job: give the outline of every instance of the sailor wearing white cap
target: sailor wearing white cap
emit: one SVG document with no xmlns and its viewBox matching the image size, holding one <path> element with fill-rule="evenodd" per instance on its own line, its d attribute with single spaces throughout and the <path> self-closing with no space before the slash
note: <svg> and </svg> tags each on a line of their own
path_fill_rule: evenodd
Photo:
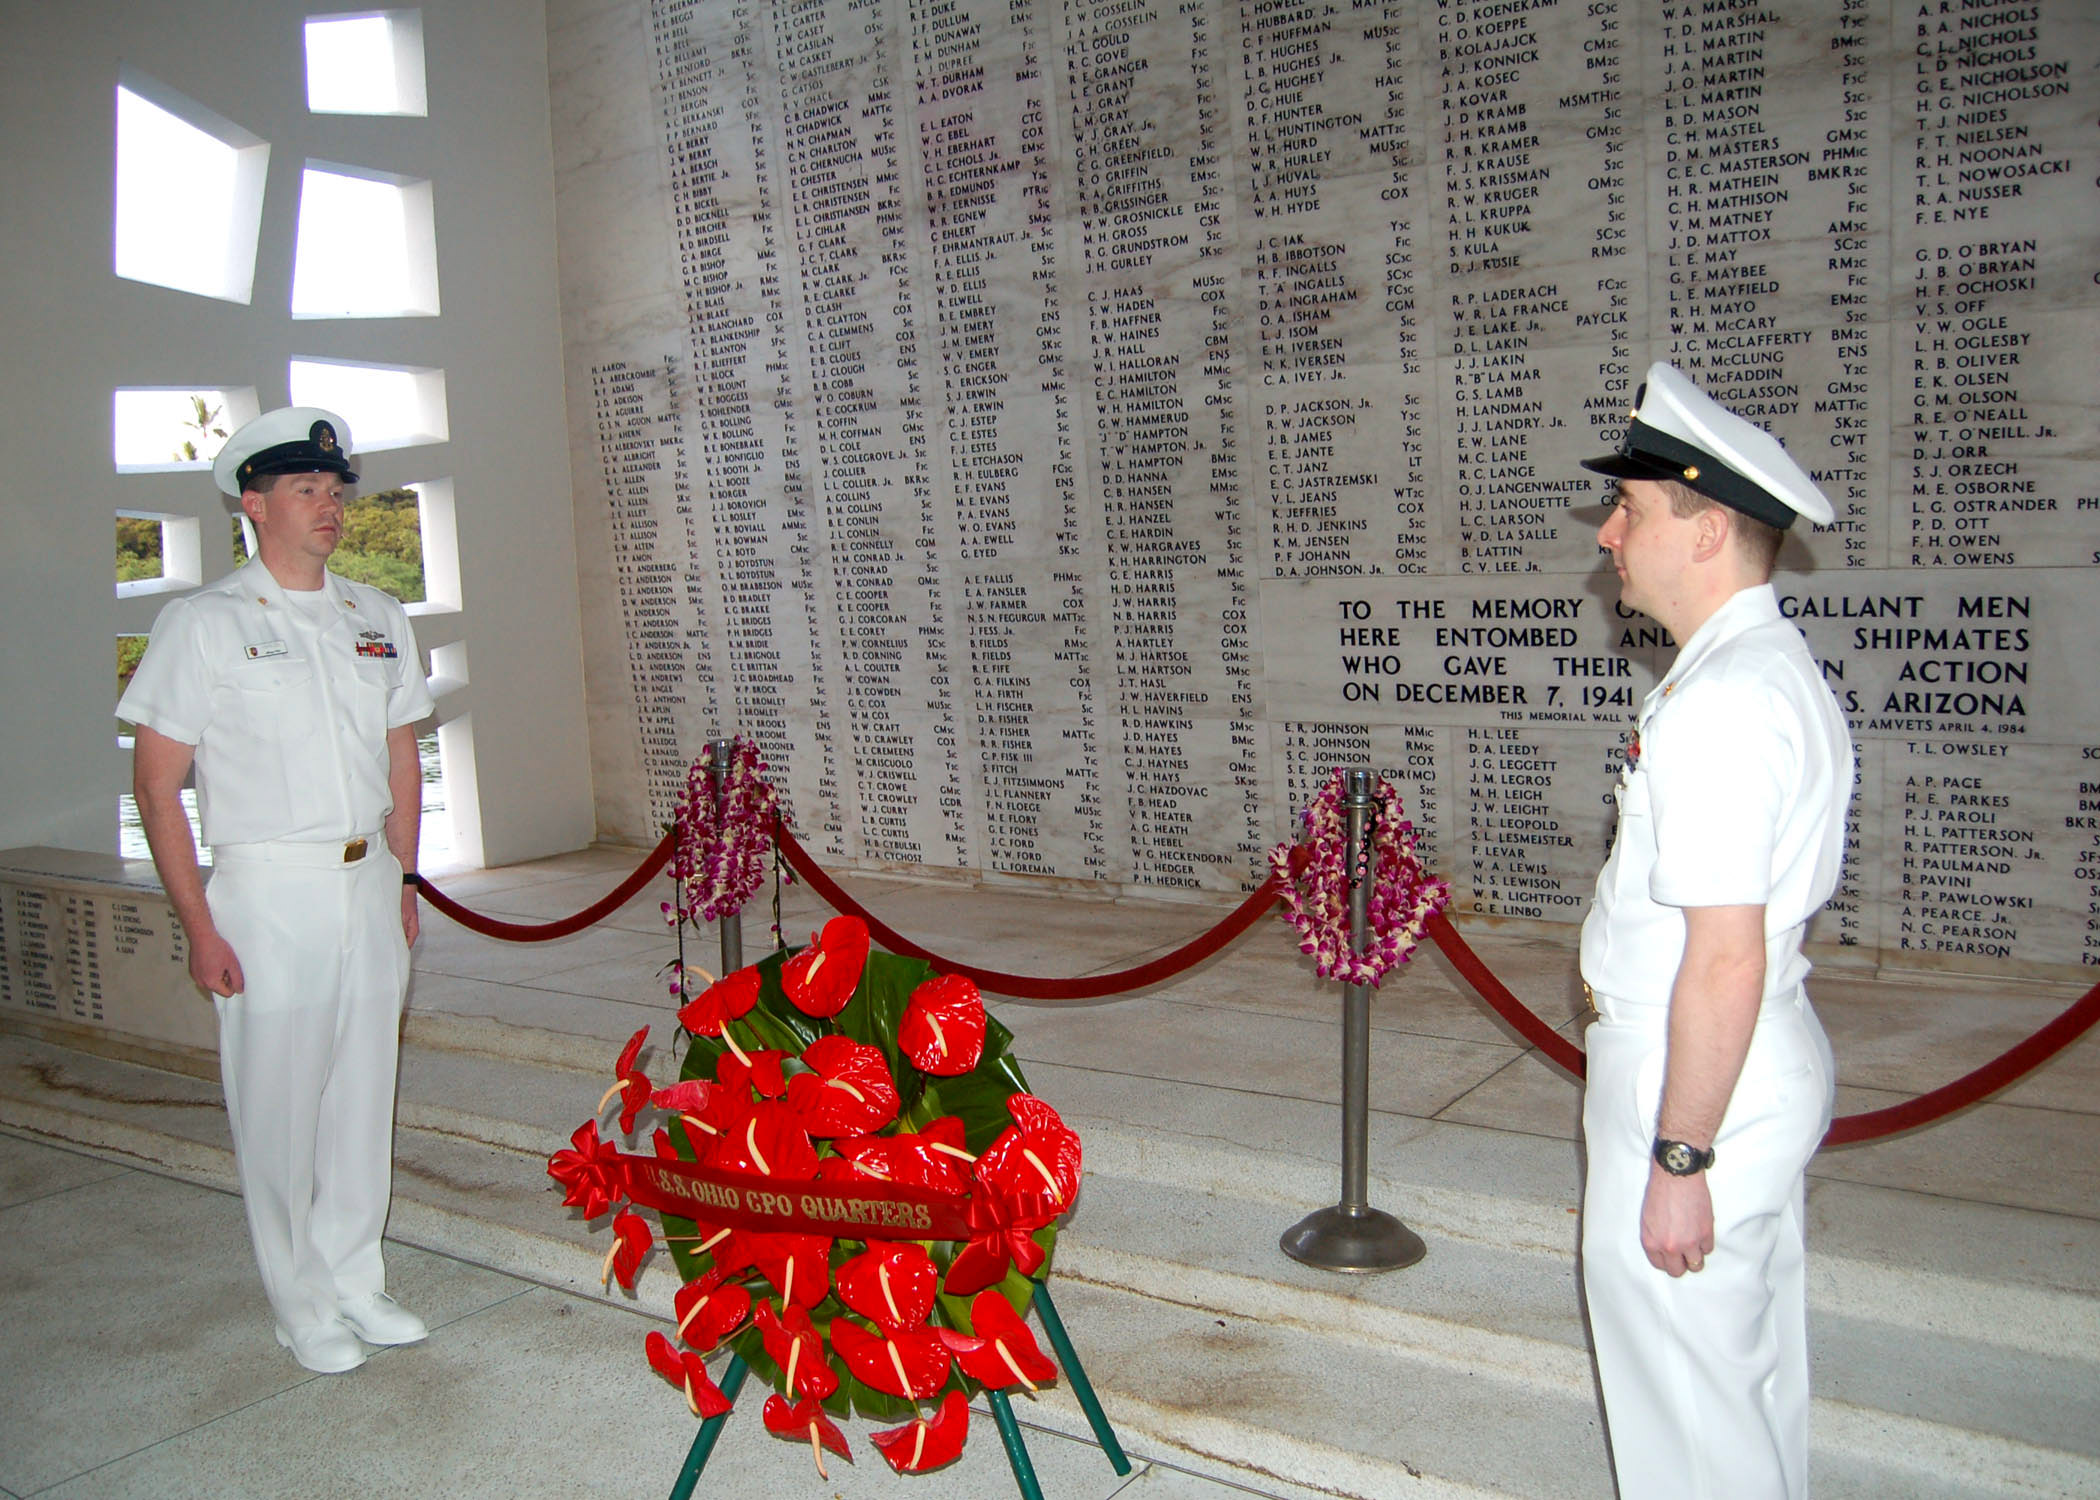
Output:
<svg viewBox="0 0 2100 1500">
<path fill-rule="evenodd" d="M 1619 450 L 1584 466 L 1619 479 L 1617 503 L 1598 537 L 1618 571 L 1622 603 L 1651 615 L 1681 643 L 1676 661 L 1640 708 L 1618 788 L 1618 831 L 1582 932 L 1581 970 L 1600 1017 L 1589 1028 L 1582 1272 L 1621 1500 L 1790 1500 L 1807 1494 L 1808 1363 L 1804 1300 L 1803 1173 L 1830 1121 L 1835 1067 L 1804 990 L 1803 927 L 1836 889 L 1854 761 L 1847 725 L 1797 629 L 1781 617 L 1769 578 L 1783 531 L 1797 515 L 1828 522 L 1830 503 L 1774 438 L 1707 397 L 1670 364 L 1652 366 Z"/>
<path fill-rule="evenodd" d="M 281 1342 L 308 1368 L 334 1374 L 365 1360 L 363 1344 L 413 1343 L 428 1333 L 422 1321 L 386 1297 L 380 1241 L 388 1211 L 398 1033 L 418 910 L 402 872 L 414 869 L 420 812 L 419 760 L 412 726 L 433 708 L 406 613 L 391 596 L 325 571 L 343 532 L 351 434 L 340 417 L 319 408 L 284 408 L 242 426 L 217 457 L 214 477 L 254 524 L 257 557 L 231 575 L 165 606 L 118 715 L 137 724 L 133 785 L 156 868 L 188 938 L 191 978 L 218 998 L 221 1071 L 251 1237 Z M 207 894 L 178 793 L 194 765 L 203 833 L 215 859 Z"/>
</svg>

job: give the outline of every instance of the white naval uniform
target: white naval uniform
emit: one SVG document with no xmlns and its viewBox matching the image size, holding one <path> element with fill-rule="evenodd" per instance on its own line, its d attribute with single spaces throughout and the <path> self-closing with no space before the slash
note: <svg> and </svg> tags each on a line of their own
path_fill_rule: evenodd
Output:
<svg viewBox="0 0 2100 1500">
<path fill-rule="evenodd" d="M 388 1208 L 399 1023 L 410 967 L 401 920 L 401 867 L 384 843 L 383 825 L 392 808 L 386 733 L 428 715 L 433 705 L 405 610 L 381 591 L 328 574 L 320 592 L 293 595 L 258 561 L 163 608 L 118 714 L 194 748 L 200 820 L 215 861 L 206 901 L 243 969 L 244 992 L 218 1001 L 221 1070 L 249 1226 L 263 1282 L 281 1328 L 296 1334 L 334 1318 L 338 1304 L 385 1290 L 380 1242 Z M 364 838 L 363 858 L 346 863 L 345 844 Z"/>
<path fill-rule="evenodd" d="M 1618 784 L 1618 831 L 1582 932 L 1582 971 L 1601 1018 L 1589 1027 L 1582 1270 L 1621 1500 L 1796 1500 L 1807 1493 L 1808 1368 L 1803 1277 L 1804 1171 L 1829 1123 L 1835 1074 L 1828 1043 L 1803 990 L 1802 930 L 1836 887 L 1855 764 L 1847 725 L 1796 628 L 1781 616 L 1770 584 L 1738 591 L 1689 640 L 1639 712 L 1636 749 Z M 1685 946 L 1684 906 L 1764 905 L 1767 965 L 1759 1017 L 1706 1173 L 1713 1203 L 1715 1247 L 1700 1271 L 1674 1279 L 1649 1264 L 1639 1237 L 1664 1074 L 1669 1000 Z"/>
</svg>

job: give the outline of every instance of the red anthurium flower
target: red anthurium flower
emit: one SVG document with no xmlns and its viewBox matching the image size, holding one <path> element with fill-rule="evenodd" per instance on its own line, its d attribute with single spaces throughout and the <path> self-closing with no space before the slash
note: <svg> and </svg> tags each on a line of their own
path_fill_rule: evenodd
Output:
<svg viewBox="0 0 2100 1500">
<path fill-rule="evenodd" d="M 646 1025 L 632 1036 L 623 1049 L 616 1063 L 616 1081 L 599 1100 L 598 1109 L 600 1113 L 616 1093 L 622 1097 L 621 1130 L 623 1134 L 631 1132 L 638 1112 L 649 1100 L 651 1086 L 647 1077 L 636 1069 L 635 1064 L 648 1032 Z"/>
<path fill-rule="evenodd" d="M 973 1070 L 981 1059 L 986 1031 L 986 1015 L 978 986 L 965 976 L 949 974 L 932 978 L 915 987 L 898 1028 L 898 1046 L 921 1071 L 938 1076 L 958 1076 Z"/>
<path fill-rule="evenodd" d="M 924 1326 L 932 1310 L 940 1273 L 925 1249 L 913 1242 L 878 1242 L 839 1266 L 833 1278 L 839 1297 L 850 1309 L 872 1320 L 891 1336 Z"/>
<path fill-rule="evenodd" d="M 753 1172 L 787 1180 L 807 1180 L 814 1177 L 818 1166 L 815 1150 L 796 1113 L 786 1104 L 769 1101 L 756 1104 L 731 1131 L 711 1140 L 707 1161 L 714 1166 Z"/>
<path fill-rule="evenodd" d="M 868 957 L 870 942 L 867 927 L 860 918 L 841 915 L 828 922 L 820 934 L 813 934 L 811 945 L 784 963 L 781 976 L 783 989 L 789 1000 L 805 1013 L 820 1018 L 834 1016 L 847 1005 L 859 982 Z"/>
<path fill-rule="evenodd" d="M 783 1371 L 786 1385 L 803 1396 L 820 1401 L 837 1391 L 840 1379 L 837 1370 L 826 1360 L 823 1340 L 805 1307 L 788 1306 L 784 1314 L 775 1312 L 772 1302 L 760 1301 L 753 1317 L 767 1353 Z"/>
<path fill-rule="evenodd" d="M 829 1258 L 833 1240 L 827 1236 L 787 1233 L 744 1231 L 740 1233 L 742 1248 L 767 1281 L 772 1284 L 786 1303 L 812 1309 L 830 1290 Z"/>
<path fill-rule="evenodd" d="M 919 1132 L 842 1139 L 834 1145 L 839 1157 L 852 1164 L 858 1175 L 877 1180 L 947 1192 L 965 1192 L 970 1184 L 962 1169 L 975 1160 L 963 1149 L 964 1129 L 960 1118 L 949 1116 L 933 1121 Z"/>
<path fill-rule="evenodd" d="M 961 1391 L 949 1391 L 932 1420 L 918 1419 L 905 1427 L 870 1434 L 870 1439 L 897 1473 L 923 1472 L 949 1463 L 959 1455 L 966 1439 L 969 1413 L 967 1401 Z"/>
<path fill-rule="evenodd" d="M 1015 1122 L 986 1150 L 973 1169 L 976 1179 L 1009 1206 L 1014 1222 L 1036 1229 L 1068 1210 L 1076 1199 L 1081 1173 L 1081 1144 L 1078 1135 L 1067 1127 L 1049 1105 L 1031 1095 L 1017 1094 L 1009 1097 L 1008 1110 Z"/>
<path fill-rule="evenodd" d="M 714 983 L 678 1011 L 679 1024 L 692 1034 L 720 1037 L 728 1020 L 744 1016 L 754 1007 L 762 984 L 756 967 L 748 967 L 734 972 Z"/>
<path fill-rule="evenodd" d="M 748 1097 L 747 1089 L 769 1099 L 777 1099 L 786 1092 L 786 1083 L 782 1063 L 787 1053 L 773 1049 L 757 1049 L 747 1053 L 736 1047 L 732 1036 L 725 1031 L 724 1036 L 732 1048 L 717 1060 L 716 1079 L 733 1094 Z"/>
<path fill-rule="evenodd" d="M 632 1211 L 623 1211 L 615 1217 L 613 1227 L 615 1239 L 606 1256 L 601 1276 L 601 1285 L 607 1284 L 616 1273 L 623 1288 L 632 1290 L 641 1264 L 653 1246 L 653 1232 L 646 1221 Z"/>
<path fill-rule="evenodd" d="M 695 1233 L 689 1236 L 664 1235 L 666 1243 L 686 1243 L 693 1246 L 692 1254 L 712 1254 L 715 1269 L 727 1273 L 735 1273 L 753 1265 L 751 1249 L 752 1234 L 694 1219 Z"/>
<path fill-rule="evenodd" d="M 713 1349 L 740 1326 L 751 1311 L 752 1300 L 746 1287 L 730 1279 L 732 1273 L 718 1266 L 680 1288 L 674 1297 L 678 1336 L 689 1346 L 704 1353 Z"/>
<path fill-rule="evenodd" d="M 968 1211 L 973 1230 L 970 1241 L 951 1264 L 943 1286 L 952 1295 L 969 1295 L 1002 1278 L 1009 1262 L 1032 1276 L 1045 1257 L 1032 1234 L 1071 1207 L 1078 1189 L 1081 1167 L 1080 1140 L 1047 1104 L 1031 1095 L 1010 1095 L 1007 1108 L 1015 1121 L 980 1157 L 974 1169 L 976 1189 Z"/>
<path fill-rule="evenodd" d="M 851 1461 L 851 1453 L 844 1435 L 825 1413 L 819 1401 L 809 1397 L 791 1405 L 778 1393 L 769 1396 L 762 1409 L 762 1421 L 767 1430 L 781 1436 L 799 1439 L 807 1435 L 821 1480 L 829 1480 L 823 1460 L 823 1449 L 828 1448 Z"/>
<path fill-rule="evenodd" d="M 990 1389 L 1001 1389 L 1019 1382 L 1035 1392 L 1039 1383 L 1056 1379 L 1057 1366 L 1043 1354 L 1023 1319 L 1014 1311 L 1011 1303 L 998 1290 L 985 1290 L 976 1297 L 971 1306 L 972 1338 L 947 1334 L 944 1338 L 965 1374 Z"/>
<path fill-rule="evenodd" d="M 895 1119 L 901 1101 L 881 1049 L 834 1034 L 812 1042 L 802 1054 L 802 1061 L 815 1071 L 788 1079 L 787 1102 L 802 1118 L 808 1133 L 821 1137 L 850 1136 L 874 1132 Z"/>
<path fill-rule="evenodd" d="M 586 1219 L 597 1218 L 625 1197 L 616 1143 L 600 1140 L 595 1119 L 584 1123 L 571 1137 L 571 1146 L 555 1153 L 548 1162 L 548 1175 L 565 1186 L 564 1206 L 582 1207 Z"/>
<path fill-rule="evenodd" d="M 937 1330 L 926 1328 L 885 1337 L 868 1331 L 846 1318 L 834 1318 L 830 1323 L 831 1347 L 857 1378 L 877 1390 L 914 1399 L 930 1398 L 946 1381 L 951 1357 Z"/>
<path fill-rule="evenodd" d="M 702 1079 L 687 1079 L 665 1088 L 655 1090 L 650 1097 L 651 1106 L 683 1113 L 701 1113 L 711 1107 L 721 1108 L 716 1096 L 726 1091 L 718 1084 Z"/>
<path fill-rule="evenodd" d="M 646 1341 L 646 1351 L 650 1364 L 667 1380 L 684 1391 L 690 1408 L 696 1417 L 706 1419 L 729 1411 L 732 1405 L 708 1375 L 704 1362 L 698 1354 L 679 1350 L 659 1331 L 650 1331 Z"/>
<path fill-rule="evenodd" d="M 624 1046 L 616 1062 L 615 1074 L 623 1077 L 635 1071 L 635 1066 L 649 1029 L 645 1026 L 634 1034 Z"/>
<path fill-rule="evenodd" d="M 687 1139 L 695 1144 L 695 1159 L 705 1158 L 708 1138 L 722 1136 L 740 1123 L 749 1110 L 751 1100 L 747 1088 L 730 1088 L 720 1083 L 699 1079 L 689 1079 L 653 1092 L 649 1101 L 654 1107 L 676 1111 Z"/>
</svg>

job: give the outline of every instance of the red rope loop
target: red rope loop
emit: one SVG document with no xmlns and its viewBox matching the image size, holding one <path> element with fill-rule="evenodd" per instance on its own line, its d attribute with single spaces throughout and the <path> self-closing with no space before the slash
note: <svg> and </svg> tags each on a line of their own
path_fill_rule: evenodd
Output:
<svg viewBox="0 0 2100 1500">
<path fill-rule="evenodd" d="M 571 916 L 542 924 L 512 923 L 480 915 L 454 901 L 420 875 L 411 877 L 421 894 L 435 909 L 468 929 L 488 937 L 511 942 L 541 942 L 565 937 L 599 922 L 618 910 L 660 872 L 671 854 L 676 835 L 675 830 L 667 834 L 632 873 L 603 898 Z"/>
<path fill-rule="evenodd" d="M 1457 932 L 1443 912 L 1437 912 L 1426 926 L 1426 933 L 1483 1000 L 1516 1031 L 1551 1062 L 1580 1082 L 1585 1075 L 1586 1059 L 1583 1051 L 1554 1030 L 1549 1024 L 1528 1008 L 1497 978 Z"/>
<path fill-rule="evenodd" d="M 1216 926 L 1158 959 L 1117 972 L 1064 979 L 1046 979 L 978 968 L 946 959 L 917 944 L 877 918 L 830 877 L 784 825 L 776 824 L 776 841 L 786 861 L 812 890 L 838 911 L 856 916 L 866 923 L 872 935 L 890 951 L 926 960 L 944 971 L 968 977 L 983 990 L 1020 999 L 1071 1001 L 1100 998 L 1142 989 L 1191 968 L 1226 947 L 1255 923 L 1279 899 L 1274 879 L 1267 880 Z"/>
<path fill-rule="evenodd" d="M 1834 1119 L 1822 1145 L 1842 1146 L 1880 1139 L 1926 1126 L 1974 1104 L 2025 1076 L 2100 1022 L 2100 984 L 2096 984 L 2079 999 L 2030 1036 L 1974 1070 L 1930 1092 L 1892 1106 Z M 1553 1063 L 1579 1080 L 1585 1075 L 1585 1054 L 1556 1032 L 1508 990 L 1440 913 L 1429 923 L 1428 934 L 1485 1002 Z"/>
</svg>

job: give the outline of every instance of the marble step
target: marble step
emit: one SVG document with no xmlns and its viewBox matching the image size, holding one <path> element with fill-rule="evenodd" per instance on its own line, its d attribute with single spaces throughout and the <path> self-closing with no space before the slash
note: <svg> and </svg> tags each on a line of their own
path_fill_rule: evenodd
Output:
<svg viewBox="0 0 2100 1500">
<path fill-rule="evenodd" d="M 1379 1340 L 1310 1336 L 1300 1326 L 1093 1285 L 1060 1272 L 1057 1300 L 1106 1407 L 1133 1447 L 1151 1457 L 1265 1488 L 1271 1478 L 1323 1494 L 1386 1500 L 1397 1495 L 1509 1500 L 1606 1500 L 1612 1495 L 1601 1423 L 1591 1394 L 1547 1387 L 1489 1370 L 1463 1371 Z M 2090 1459 L 1890 1413 L 1819 1399 L 1813 1416 L 1812 1484 L 1820 1500 L 1980 1500 L 1984 1497 L 2068 1497 L 2094 1494 L 2100 1468 Z M 1064 1431 L 1078 1432 L 1062 1390 L 1034 1405 L 1035 1419 Z"/>
<path fill-rule="evenodd" d="M 1503 1197 L 1442 1182 L 1435 1151 L 1416 1150 L 1420 1181 L 1376 1180 L 1373 1198 L 1401 1203 L 1432 1249 L 1422 1266 L 1387 1276 L 1341 1278 L 1292 1263 L 1274 1247 L 1280 1228 L 1325 1199 L 1268 1160 L 1227 1143 L 1073 1116 L 1088 1141 L 1087 1187 L 1061 1244 L 1059 1288 L 1090 1368 L 1133 1447 L 1244 1483 L 1290 1482 L 1340 1494 L 1583 1494 L 1569 1475 L 1603 1475 L 1589 1368 L 1574 1296 L 1571 1219 L 1552 1195 Z M 1983 1495 L 2100 1492 L 2092 1299 L 2042 1287 L 1946 1278 L 1970 1307 L 1994 1293 L 2016 1314 L 1984 1341 L 1884 1313 L 1916 1309 L 1901 1295 L 1844 1301 L 1850 1270 L 1818 1278 L 1816 1435 L 1819 1494 Z M 669 1315 L 670 1277 L 646 1273 L 634 1297 L 598 1287 L 604 1240 L 558 1208 L 540 1165 L 595 1100 L 606 1079 L 594 1070 L 413 1045 L 404 1057 L 394 1236 L 551 1285 Z M 0 1123 L 224 1188 L 233 1185 L 223 1112 L 212 1084 L 0 1036 Z M 1229 1400 L 1197 1399 L 1198 1389 L 1236 1338 L 1244 1343 Z M 1044 1424 L 1080 1434 L 1084 1424 L 1066 1395 L 1053 1391 L 1029 1408 Z M 1534 1475 L 1519 1452 L 1548 1431 L 1569 1456 Z M 1481 1180 L 1550 1182 L 1546 1169 Z M 1365 1434 L 1394 1434 L 1394 1444 L 1364 1452 Z M 1509 1442 L 1512 1413 L 1521 1413 L 1525 1443 Z"/>
<path fill-rule="evenodd" d="M 1078 1210 L 1060 1243 L 1059 1281 L 1270 1329 L 1285 1329 L 1338 1348 L 1363 1343 L 1405 1353 L 1417 1380 L 1466 1388 L 1479 1379 L 1515 1383 L 1547 1404 L 1566 1398 L 1591 1407 L 1593 1386 L 1572 1264 L 1563 1256 L 1431 1236 L 1429 1254 L 1414 1268 L 1382 1275 L 1343 1276 L 1298 1265 L 1276 1249 L 1274 1216 L 1264 1203 L 1090 1173 Z M 2100 1368 L 2092 1357 L 2050 1356 L 1819 1308 L 1812 1316 L 1818 1454 L 1865 1471 L 1925 1469 L 1991 1494 L 2007 1473 L 2068 1485 L 2100 1486 Z M 1891 1481 L 1858 1493 L 1910 1493 Z M 1364 1430 L 1377 1430 L 1373 1412 L 1358 1408 Z M 2043 1485 L 2009 1493 L 2061 1493 Z"/>
<path fill-rule="evenodd" d="M 1817 1310 L 2050 1358 L 2090 1359 L 2100 1347 L 2100 1291 L 2080 1279 L 2100 1258 L 2100 1226 L 2094 1222 L 1827 1180 L 1811 1191 L 1811 1307 Z M 1271 1256 L 1280 1230 L 1336 1195 L 1333 1110 L 1272 1101 L 1235 1134 L 1220 1117 L 1219 1090 L 1149 1082 L 1138 1101 L 1099 1099 L 1099 1080 L 1072 1069 L 1037 1069 L 1059 1077 L 1036 1086 L 1061 1103 L 1086 1142 L 1088 1177 L 1206 1193 L 1250 1206 L 1245 1234 Z M 1572 1277 L 1577 1189 L 1569 1143 L 1501 1131 L 1374 1116 L 1370 1198 L 1461 1258 L 1477 1245 L 1541 1256 Z M 216 1085 L 0 1033 L 0 1096 L 20 1106 L 22 1126 L 55 1109 L 80 1141 L 122 1154 L 130 1133 L 143 1132 L 161 1169 L 230 1187 L 226 1127 Z M 579 1054 L 574 1038 L 513 1038 L 513 1054 L 560 1056 L 565 1065 L 421 1044 L 404 1048 L 399 1118 L 404 1131 L 543 1157 L 562 1144 L 610 1080 L 610 1059 Z"/>
<path fill-rule="evenodd" d="M 1811 1305 L 1816 1309 L 2049 1357 L 2090 1358 L 2100 1336 L 2100 1222 L 1817 1177 L 1811 1184 Z M 1216 1191 L 1227 1198 L 1276 1205 L 1267 1238 L 1337 1195 L 1338 1115 L 1330 1106 L 1029 1061 L 1032 1084 L 1082 1131 L 1090 1176 Z M 1573 1264 L 1580 1176 L 1575 1146 L 1566 1140 L 1412 1117 L 1373 1114 L 1370 1197 L 1434 1240 L 1537 1251 Z M 569 1134 L 609 1082 L 616 1044 L 478 1019 L 415 1017 L 403 1061 L 402 1121 L 543 1154 Z M 644 1054 L 644 1067 L 669 1071 L 654 1052 Z"/>
</svg>

